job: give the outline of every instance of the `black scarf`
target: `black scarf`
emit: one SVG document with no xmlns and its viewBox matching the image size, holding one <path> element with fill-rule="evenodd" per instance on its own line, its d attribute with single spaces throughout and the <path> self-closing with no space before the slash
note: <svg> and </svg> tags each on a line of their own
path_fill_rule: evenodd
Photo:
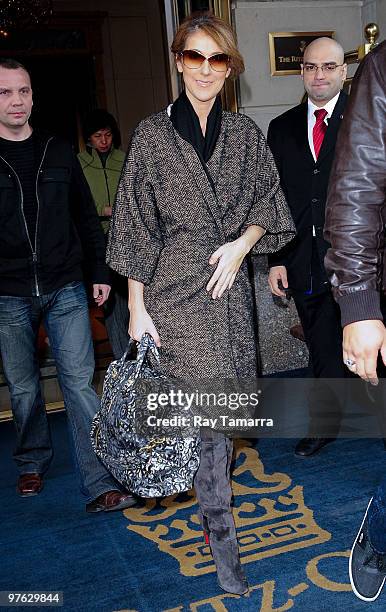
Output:
<svg viewBox="0 0 386 612">
<path fill-rule="evenodd" d="M 183 139 L 191 144 L 197 153 L 207 173 L 206 164 L 212 155 L 215 148 L 218 137 L 220 133 L 222 116 L 222 108 L 220 96 L 217 97 L 207 118 L 206 133 L 204 138 L 198 117 L 194 109 L 185 92 L 182 92 L 178 99 L 173 103 L 170 117 L 174 127 Z"/>
</svg>

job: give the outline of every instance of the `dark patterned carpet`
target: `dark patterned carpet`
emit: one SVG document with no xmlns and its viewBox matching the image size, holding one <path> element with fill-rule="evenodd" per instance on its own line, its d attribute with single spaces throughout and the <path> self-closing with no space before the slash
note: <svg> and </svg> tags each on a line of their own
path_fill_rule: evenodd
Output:
<svg viewBox="0 0 386 612">
<path fill-rule="evenodd" d="M 11 423 L 0 423 L 1 472 L 0 489 L 0 528 L 1 550 L 0 590 L 64 591 L 64 611 L 89 612 L 107 611 L 170 612 L 246 611 L 261 612 L 319 612 L 339 609 L 345 612 L 369 609 L 369 605 L 358 600 L 350 590 L 347 568 L 349 550 L 368 500 L 385 465 L 386 455 L 381 442 L 376 440 L 341 440 L 329 445 L 316 457 L 306 460 L 295 459 L 293 452 L 294 440 L 262 440 L 254 447 L 251 441 L 238 443 L 236 467 L 234 472 L 235 512 L 242 558 L 251 589 L 247 597 L 240 598 L 223 593 L 217 583 L 211 556 L 204 543 L 197 521 L 195 500 L 192 493 L 158 502 L 151 501 L 125 512 L 90 516 L 86 514 L 71 461 L 67 435 L 65 414 L 50 415 L 55 451 L 55 456 L 41 495 L 21 500 L 15 493 L 16 472 L 11 457 L 13 442 L 13 427 Z M 370 608 L 376 611 L 386 610 L 386 591 Z"/>
</svg>

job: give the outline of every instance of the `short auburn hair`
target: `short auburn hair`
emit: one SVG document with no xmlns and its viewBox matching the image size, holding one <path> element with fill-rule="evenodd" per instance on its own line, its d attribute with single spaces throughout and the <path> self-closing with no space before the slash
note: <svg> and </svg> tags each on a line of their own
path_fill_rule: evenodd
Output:
<svg viewBox="0 0 386 612">
<path fill-rule="evenodd" d="M 235 34 L 232 28 L 222 19 L 216 16 L 209 10 L 204 12 L 197 12 L 193 13 L 184 20 L 177 31 L 171 46 L 171 50 L 174 55 L 184 51 L 187 39 L 192 34 L 201 31 L 211 37 L 218 45 L 225 54 L 229 56 L 230 60 L 231 76 L 236 77 L 245 70 L 244 61 L 237 47 L 237 42 Z"/>
</svg>

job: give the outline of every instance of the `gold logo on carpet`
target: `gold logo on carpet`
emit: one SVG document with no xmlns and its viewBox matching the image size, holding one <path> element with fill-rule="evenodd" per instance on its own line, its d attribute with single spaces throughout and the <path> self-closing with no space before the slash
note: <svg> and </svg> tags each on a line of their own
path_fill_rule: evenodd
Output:
<svg viewBox="0 0 386 612">
<path fill-rule="evenodd" d="M 312 511 L 305 506 L 302 486 L 294 485 L 290 477 L 283 473 L 267 474 L 257 452 L 249 441 L 239 440 L 235 442 L 236 452 L 236 467 L 233 473 L 233 491 L 237 501 L 233 510 L 237 529 L 241 561 L 246 563 L 326 542 L 331 538 L 331 534 L 318 526 L 314 519 Z M 197 503 L 192 490 L 183 496 L 171 496 L 160 501 L 148 500 L 143 508 L 126 510 L 125 515 L 130 521 L 128 529 L 154 542 L 162 552 L 169 554 L 179 562 L 181 574 L 188 576 L 196 576 L 215 571 L 214 563 L 208 546 L 204 544 L 203 536 L 195 509 Z M 189 518 L 185 518 L 188 508 L 193 508 Z"/>
<path fill-rule="evenodd" d="M 349 583 L 337 582 L 323 575 L 323 570 L 330 574 L 327 567 L 323 567 L 323 562 L 332 560 L 345 561 L 345 565 L 350 554 L 349 550 L 322 554 L 310 560 L 305 569 L 306 575 L 305 580 L 290 587 L 283 593 L 283 587 L 279 588 L 279 594 L 277 594 L 277 585 L 275 580 L 267 580 L 258 584 L 250 585 L 248 594 L 244 596 L 243 601 L 247 601 L 248 609 L 264 612 L 284 612 L 295 608 L 301 610 L 309 609 L 309 605 L 304 606 L 303 594 L 315 586 L 323 590 L 336 593 L 351 592 L 351 587 Z M 162 612 L 210 612 L 225 612 L 237 609 L 232 603 L 232 599 L 236 603 L 241 597 L 227 593 L 221 594 L 196 601 L 186 602 L 173 608 L 169 608 Z M 320 591 L 315 595 L 320 599 L 316 601 L 323 601 L 323 595 Z M 125 609 L 118 612 L 139 612 L 139 610 Z M 336 567 L 331 574 L 337 573 Z M 316 607 L 311 604 L 312 610 Z"/>
</svg>

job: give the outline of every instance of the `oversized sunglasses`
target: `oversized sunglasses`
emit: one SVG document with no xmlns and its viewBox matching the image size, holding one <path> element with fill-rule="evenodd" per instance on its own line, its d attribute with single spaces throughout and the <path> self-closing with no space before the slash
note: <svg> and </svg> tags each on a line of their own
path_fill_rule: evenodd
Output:
<svg viewBox="0 0 386 612">
<path fill-rule="evenodd" d="M 212 69 L 217 72 L 224 72 L 229 68 L 230 59 L 228 55 L 224 53 L 215 54 L 209 57 L 205 56 L 199 52 L 194 50 L 185 50 L 178 53 L 178 54 L 182 59 L 184 66 L 191 69 L 199 69 L 202 65 L 205 60 L 209 60 L 208 61 Z"/>
</svg>

